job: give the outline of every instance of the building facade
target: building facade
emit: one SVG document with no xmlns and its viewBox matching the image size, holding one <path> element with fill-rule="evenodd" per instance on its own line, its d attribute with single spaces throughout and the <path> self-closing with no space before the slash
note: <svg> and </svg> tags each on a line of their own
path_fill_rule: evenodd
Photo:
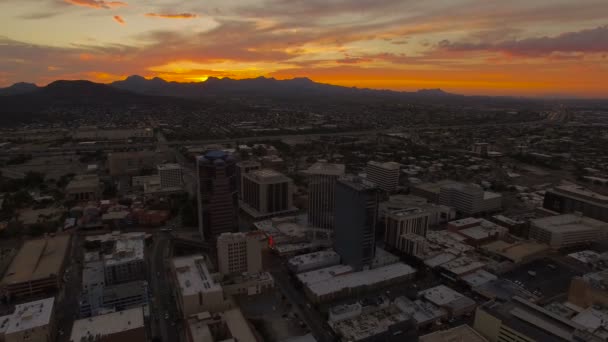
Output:
<svg viewBox="0 0 608 342">
<path fill-rule="evenodd" d="M 182 167 L 178 164 L 163 164 L 157 166 L 157 169 L 160 180 L 161 188 L 181 188 L 183 183 L 182 172 Z"/>
<path fill-rule="evenodd" d="M 429 226 L 430 218 L 430 213 L 419 209 L 405 209 L 391 212 L 385 217 L 385 232 L 384 241 L 387 246 L 393 248 L 397 248 L 401 239 L 402 235 L 410 233 L 425 237 Z"/>
<path fill-rule="evenodd" d="M 197 175 L 198 183 L 197 194 L 199 217 L 199 232 L 204 240 L 214 240 L 221 234 L 227 232 L 234 232 L 238 231 L 238 197 L 236 185 L 236 162 L 234 158 L 226 153 L 221 151 L 211 151 L 197 158 Z"/>
<path fill-rule="evenodd" d="M 529 238 L 539 242 L 548 244 L 551 248 L 558 249 L 580 245 L 589 244 L 606 239 L 608 232 L 608 223 L 597 220 L 577 214 L 562 214 L 564 215 L 553 216 L 532 220 L 530 224 Z"/>
<path fill-rule="evenodd" d="M 557 187 L 546 192 L 543 203 L 544 208 L 560 213 L 566 213 L 579 212 L 588 217 L 606 222 L 608 222 L 608 197 L 591 191 L 576 185 L 566 185 Z"/>
<path fill-rule="evenodd" d="M 262 271 L 262 250 L 265 239 L 263 235 L 256 232 L 250 232 L 248 233 L 225 233 L 219 236 L 217 240 L 218 266 L 220 273 L 225 275 L 246 273 L 251 274 L 256 274 Z"/>
<path fill-rule="evenodd" d="M 379 194 L 376 185 L 359 177 L 342 177 L 337 181 L 335 199 L 335 231 L 334 248 L 341 257 L 343 263 L 350 265 L 357 270 L 367 268 L 371 265 L 375 255 L 375 234 L 378 211 Z"/>
<path fill-rule="evenodd" d="M 305 172 L 308 180 L 308 189 L 309 193 L 308 204 L 308 224 L 316 228 L 320 228 L 330 230 L 334 230 L 334 216 L 335 194 L 335 189 L 338 178 L 344 175 L 345 166 L 342 164 L 316 163 Z"/>
<path fill-rule="evenodd" d="M 261 164 L 256 161 L 241 161 L 236 164 L 237 189 L 239 200 L 243 198 L 242 190 L 243 178 L 249 172 L 261 169 Z"/>
<path fill-rule="evenodd" d="M 484 191 L 482 188 L 472 184 L 466 184 L 458 183 L 456 184 L 452 184 L 441 187 L 439 195 L 439 204 L 449 206 L 454 208 L 460 213 L 466 215 L 471 215 L 495 212 L 501 209 L 502 205 L 502 197 L 500 194 Z"/>
<path fill-rule="evenodd" d="M 373 161 L 369 161 L 367 165 L 366 171 L 367 175 L 367 179 L 377 185 L 381 189 L 387 192 L 394 192 L 399 185 L 400 165 L 399 163 L 391 162 L 382 163 Z"/>
<path fill-rule="evenodd" d="M 243 197 L 243 209 L 249 214 L 254 217 L 266 217 L 276 214 L 288 212 L 293 210 L 293 181 L 284 175 L 276 171 L 268 169 L 261 169 L 252 171 L 244 175 L 242 187 Z"/>
</svg>

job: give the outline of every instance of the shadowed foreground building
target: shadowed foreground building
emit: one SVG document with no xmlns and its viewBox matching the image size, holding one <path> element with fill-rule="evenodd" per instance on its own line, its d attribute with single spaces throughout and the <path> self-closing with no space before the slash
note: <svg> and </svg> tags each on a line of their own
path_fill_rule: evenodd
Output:
<svg viewBox="0 0 608 342">
<path fill-rule="evenodd" d="M 236 179 L 236 162 L 234 158 L 228 154 L 222 151 L 211 151 L 197 158 L 197 171 L 198 187 L 197 192 L 199 219 L 199 231 L 204 240 L 214 240 L 222 233 L 238 231 L 238 199 Z"/>
<path fill-rule="evenodd" d="M 344 164 L 333 164 L 320 162 L 312 165 L 309 169 L 305 171 L 308 181 L 309 200 L 308 209 L 308 222 L 312 227 L 334 230 L 334 221 L 335 191 L 336 183 L 339 177 L 344 176 L 345 168 Z"/>
<path fill-rule="evenodd" d="M 377 188 L 374 184 L 359 177 L 342 177 L 337 181 L 335 193 L 335 236 L 334 249 L 341 257 L 343 263 L 351 266 L 356 270 L 370 268 L 375 255 L 375 231 L 378 212 L 379 193 Z"/>
</svg>

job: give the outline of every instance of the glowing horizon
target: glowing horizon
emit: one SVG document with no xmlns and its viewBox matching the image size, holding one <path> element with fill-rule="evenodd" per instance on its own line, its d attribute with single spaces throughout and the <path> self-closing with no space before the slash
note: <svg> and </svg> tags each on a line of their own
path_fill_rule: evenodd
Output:
<svg viewBox="0 0 608 342">
<path fill-rule="evenodd" d="M 341 0 L 296 2 L 284 0 L 210 0 L 203 3 L 172 0 L 159 0 L 153 5 L 143 0 L 108 1 L 104 0 L 5 0 L 0 3 L 0 87 L 19 82 L 28 82 L 44 85 L 59 79 L 83 79 L 106 83 L 137 74 L 147 78 L 159 77 L 168 81 L 199 82 L 212 77 L 240 79 L 264 76 L 280 79 L 307 77 L 316 82 L 347 86 L 408 91 L 426 88 L 440 88 L 448 92 L 469 95 L 608 97 L 608 2 L 601 0 L 582 0 L 575 3 L 568 0 L 517 0 L 506 3 L 481 0 L 436 0 L 424 2 L 405 0 Z"/>
</svg>

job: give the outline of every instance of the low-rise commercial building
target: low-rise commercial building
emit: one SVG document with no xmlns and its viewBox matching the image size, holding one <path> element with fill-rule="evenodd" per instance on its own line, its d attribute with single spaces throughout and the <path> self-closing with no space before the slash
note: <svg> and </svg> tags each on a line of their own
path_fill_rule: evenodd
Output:
<svg viewBox="0 0 608 342">
<path fill-rule="evenodd" d="M 330 321 L 329 324 L 332 329 L 339 336 L 341 341 L 363 341 L 412 342 L 417 340 L 417 334 L 415 324 L 411 317 L 392 305 L 388 305 L 368 312 L 363 312 L 356 316 L 347 319 Z"/>
<path fill-rule="evenodd" d="M 5 328 L 3 336 L 5 342 L 51 342 L 55 341 L 55 330 L 56 326 L 55 317 L 55 297 L 44 299 L 16 305 L 13 314 L 5 317 Z"/>
<path fill-rule="evenodd" d="M 576 214 L 562 214 L 564 215 L 553 216 L 532 220 L 530 228 L 530 238 L 542 243 L 546 243 L 552 248 L 557 249 L 587 244 L 604 240 L 608 237 L 608 223 L 597 220 Z"/>
<path fill-rule="evenodd" d="M 304 273 L 298 275 L 298 278 L 304 283 L 305 291 L 310 300 L 316 303 L 324 302 L 338 298 L 354 295 L 366 291 L 392 284 L 398 283 L 413 278 L 417 270 L 403 263 L 396 263 L 386 266 L 357 272 L 353 272 L 352 266 L 341 265 Z"/>
<path fill-rule="evenodd" d="M 97 175 L 77 175 L 69 182 L 65 189 L 66 198 L 76 201 L 95 201 L 101 199 L 101 183 Z"/>
<path fill-rule="evenodd" d="M 608 308 L 608 271 L 602 271 L 593 273 L 586 274 L 580 277 L 574 277 L 571 282 L 568 294 L 568 301 L 582 308 L 587 308 L 594 305 L 600 305 Z"/>
<path fill-rule="evenodd" d="M 66 256 L 67 256 L 70 244 L 70 235 L 60 235 L 58 236 L 26 241 L 12 261 L 0 283 L 0 287 L 4 296 L 9 300 L 16 299 L 30 298 L 48 293 L 52 293 L 60 288 L 64 270 Z"/>
<path fill-rule="evenodd" d="M 504 341 L 523 342 L 554 342 L 577 341 L 597 341 L 585 332 L 585 328 L 581 325 L 516 296 L 506 303 L 489 302 L 477 308 L 473 328 L 490 342 L 500 342 Z"/>
<path fill-rule="evenodd" d="M 469 342 L 488 342 L 488 340 L 486 339 L 467 324 L 452 328 L 447 330 L 437 331 L 426 335 L 420 336 L 419 342 L 454 342 L 458 341 Z"/>
<path fill-rule="evenodd" d="M 205 262 L 205 258 L 202 255 L 186 256 L 172 259 L 172 271 L 176 286 L 174 288 L 177 306 L 185 319 L 198 313 L 207 311 L 214 312 L 220 312 L 231 307 L 230 299 L 226 296 L 220 284 L 215 281 L 209 271 Z"/>
<path fill-rule="evenodd" d="M 127 310 L 120 311 L 78 320 L 74 321 L 69 342 L 112 342 L 143 341 L 147 340 L 143 308 L 135 308 Z"/>
<path fill-rule="evenodd" d="M 186 339 L 189 342 L 214 342 L 227 341 L 250 342 L 258 342 L 246 319 L 238 308 L 234 308 L 220 313 L 216 313 L 202 312 L 192 316 L 187 320 Z"/>
<path fill-rule="evenodd" d="M 470 298 L 444 285 L 440 285 L 435 287 L 424 290 L 419 293 L 419 296 L 439 307 L 443 308 L 448 311 L 449 315 L 452 317 L 458 317 L 474 311 L 476 307 L 476 302 Z"/>
<path fill-rule="evenodd" d="M 508 229 L 484 219 L 474 218 L 467 218 L 459 220 L 448 222 L 448 230 L 456 233 L 464 237 L 467 244 L 477 247 L 478 246 L 485 243 L 496 240 L 503 237 L 508 234 Z"/>
<path fill-rule="evenodd" d="M 297 273 L 307 272 L 311 271 L 336 265 L 340 264 L 340 256 L 335 251 L 331 250 L 323 250 L 315 252 L 301 255 L 293 257 L 288 260 L 287 266 L 292 272 Z"/>
</svg>

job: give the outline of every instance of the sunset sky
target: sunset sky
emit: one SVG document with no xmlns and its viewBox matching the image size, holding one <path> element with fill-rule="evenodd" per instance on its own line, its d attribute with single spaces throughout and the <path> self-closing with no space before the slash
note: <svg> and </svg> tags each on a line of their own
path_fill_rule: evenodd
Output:
<svg viewBox="0 0 608 342">
<path fill-rule="evenodd" d="M 202 81 L 209 77 L 248 78 L 262 76 L 279 78 L 308 77 L 316 81 L 340 85 L 401 90 L 436 88 L 463 94 L 608 97 L 608 0 L 256 0 L 120 0 L 0 0 L 0 87 L 21 81 L 44 85 L 56 79 L 87 79 L 99 82 L 111 82 L 133 74 L 179 81 Z"/>
</svg>

